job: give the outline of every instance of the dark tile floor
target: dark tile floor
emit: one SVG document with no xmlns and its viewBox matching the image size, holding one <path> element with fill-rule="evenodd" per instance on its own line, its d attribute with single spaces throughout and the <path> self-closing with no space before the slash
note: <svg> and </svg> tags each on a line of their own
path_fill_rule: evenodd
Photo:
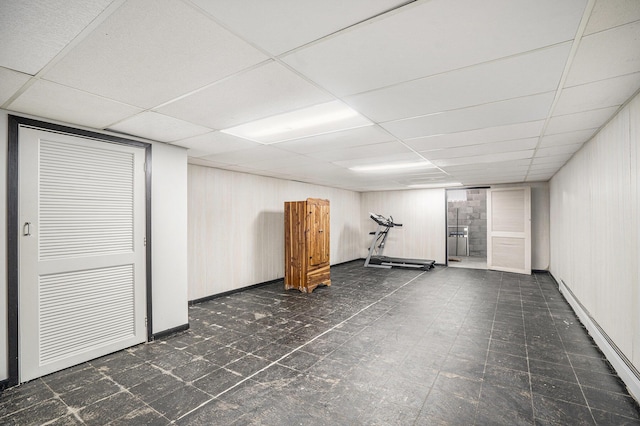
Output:
<svg viewBox="0 0 640 426">
<path fill-rule="evenodd" d="M 526 276 L 488 271 L 439 267 L 432 271 L 364 269 L 359 261 L 331 268 L 333 286 L 317 288 L 312 295 L 283 290 L 282 282 L 223 297 L 189 308 L 191 330 L 92 361 L 4 391 L 0 397 L 0 424 L 85 424 L 269 425 L 452 425 L 583 424 L 640 424 L 640 411 L 558 292 L 555 282 L 546 273 Z"/>
</svg>

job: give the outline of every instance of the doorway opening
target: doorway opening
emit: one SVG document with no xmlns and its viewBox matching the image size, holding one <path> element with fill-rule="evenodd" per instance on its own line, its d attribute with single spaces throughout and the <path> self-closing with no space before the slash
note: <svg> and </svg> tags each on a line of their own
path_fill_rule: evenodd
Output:
<svg viewBox="0 0 640 426">
<path fill-rule="evenodd" d="M 469 189 L 453 189 L 447 190 L 447 262 L 449 267 L 454 267 L 476 269 L 487 269 L 487 188 L 471 188 Z"/>
</svg>

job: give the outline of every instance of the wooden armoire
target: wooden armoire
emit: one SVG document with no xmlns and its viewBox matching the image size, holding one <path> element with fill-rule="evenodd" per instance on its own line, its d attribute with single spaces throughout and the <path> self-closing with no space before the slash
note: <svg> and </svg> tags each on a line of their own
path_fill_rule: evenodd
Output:
<svg viewBox="0 0 640 426">
<path fill-rule="evenodd" d="M 285 275 L 284 282 L 286 290 L 294 288 L 310 294 L 319 284 L 331 286 L 330 273 L 330 209 L 328 200 L 309 198 L 304 201 L 285 202 L 284 210 L 285 214 Z"/>
</svg>

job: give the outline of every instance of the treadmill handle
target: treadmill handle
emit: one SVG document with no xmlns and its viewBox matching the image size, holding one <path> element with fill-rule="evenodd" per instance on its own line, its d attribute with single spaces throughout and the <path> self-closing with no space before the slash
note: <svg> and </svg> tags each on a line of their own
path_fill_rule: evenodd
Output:
<svg viewBox="0 0 640 426">
<path fill-rule="evenodd" d="M 400 223 L 396 223 L 393 221 L 393 217 L 391 216 L 389 216 L 389 222 L 390 222 L 392 226 L 402 227 L 403 225 Z"/>
</svg>

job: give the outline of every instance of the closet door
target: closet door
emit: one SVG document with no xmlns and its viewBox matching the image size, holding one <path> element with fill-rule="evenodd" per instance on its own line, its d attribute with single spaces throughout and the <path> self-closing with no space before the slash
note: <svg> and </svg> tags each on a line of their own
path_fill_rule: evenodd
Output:
<svg viewBox="0 0 640 426">
<path fill-rule="evenodd" d="M 501 188 L 487 190 L 487 261 L 488 269 L 526 274 L 531 274 L 531 198 L 530 187 L 514 187 L 512 188 Z"/>
<path fill-rule="evenodd" d="M 308 238 L 309 256 L 309 264 L 312 266 L 324 265 L 329 263 L 330 223 L 329 203 L 326 200 L 308 199 L 307 203 L 309 226 Z"/>
<path fill-rule="evenodd" d="M 145 205 L 144 148 L 113 144 L 35 129 L 21 128 L 19 152 L 19 335 L 18 342 L 20 383 L 145 341 Z"/>
</svg>

